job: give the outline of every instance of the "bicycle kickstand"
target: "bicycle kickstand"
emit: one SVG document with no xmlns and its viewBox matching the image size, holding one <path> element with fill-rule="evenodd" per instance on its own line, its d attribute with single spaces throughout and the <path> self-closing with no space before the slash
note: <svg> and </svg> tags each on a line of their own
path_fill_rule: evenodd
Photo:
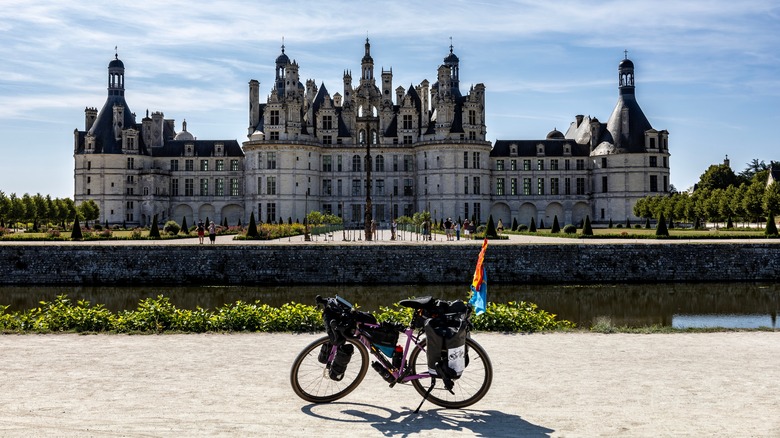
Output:
<svg viewBox="0 0 780 438">
<path fill-rule="evenodd" d="M 414 412 L 416 414 L 417 414 L 424 403 L 425 402 L 432 391 L 436 383 L 436 379 L 432 377 L 431 382 L 431 384 L 423 398 L 420 404 Z"/>
</svg>

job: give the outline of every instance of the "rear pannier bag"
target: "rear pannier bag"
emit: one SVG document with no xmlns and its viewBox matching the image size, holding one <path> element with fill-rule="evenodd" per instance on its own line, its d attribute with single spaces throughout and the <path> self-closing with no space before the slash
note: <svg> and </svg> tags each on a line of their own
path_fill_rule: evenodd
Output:
<svg viewBox="0 0 780 438">
<path fill-rule="evenodd" d="M 370 337 L 371 344 L 384 353 L 386 356 L 391 357 L 399 338 L 399 330 L 397 326 L 391 323 L 383 322 L 377 328 L 364 328 L 364 332 Z"/>
<path fill-rule="evenodd" d="M 466 338 L 468 333 L 469 318 L 469 307 L 462 301 L 455 301 L 451 302 L 439 301 L 437 305 L 437 311 L 425 324 L 425 331 L 427 342 L 427 362 L 430 373 L 454 380 L 461 376 L 467 364 Z"/>
</svg>

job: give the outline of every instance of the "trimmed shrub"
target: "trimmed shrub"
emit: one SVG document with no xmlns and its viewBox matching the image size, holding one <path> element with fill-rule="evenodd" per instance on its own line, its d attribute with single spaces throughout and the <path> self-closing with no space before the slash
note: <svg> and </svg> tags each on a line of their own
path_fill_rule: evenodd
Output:
<svg viewBox="0 0 780 438">
<path fill-rule="evenodd" d="M 160 233 L 158 225 L 157 213 L 153 217 L 153 219 L 152 224 L 150 230 L 149 237 L 153 239 L 160 239 Z"/>
<path fill-rule="evenodd" d="M 497 238 L 498 236 L 493 219 L 492 214 L 489 217 L 485 234 L 485 237 L 489 239 L 492 238 Z"/>
<path fill-rule="evenodd" d="M 170 235 L 175 235 L 179 233 L 181 229 L 180 230 L 179 224 L 172 220 L 165 222 L 163 229 L 164 231 L 165 232 Z"/>
<path fill-rule="evenodd" d="M 251 212 L 250 217 L 250 221 L 249 226 L 247 232 L 247 237 L 256 238 L 260 237 L 259 236 L 258 230 L 256 224 L 254 214 L 254 212 Z"/>
<path fill-rule="evenodd" d="M 180 231 L 184 232 L 185 234 L 189 234 L 189 228 L 187 223 L 186 216 L 183 216 L 181 227 Z"/>
<path fill-rule="evenodd" d="M 524 224 L 517 226 L 517 231 L 522 232 L 526 231 L 528 230 L 528 226 Z"/>
<path fill-rule="evenodd" d="M 536 232 L 537 230 L 535 220 L 532 216 L 529 227 L 529 232 Z"/>
<path fill-rule="evenodd" d="M 572 224 L 568 224 L 563 227 L 563 232 L 566 234 L 576 234 L 577 230 L 577 227 L 574 225 Z"/>
<path fill-rule="evenodd" d="M 776 237 L 778 236 L 778 230 L 775 221 L 774 213 L 770 212 L 769 216 L 767 220 L 767 224 L 765 229 L 765 233 L 767 236 Z"/>
<path fill-rule="evenodd" d="M 668 237 L 669 233 L 667 228 L 666 226 L 666 222 L 663 214 L 662 212 L 658 220 L 658 224 L 656 228 L 656 236 L 663 237 Z"/>
<path fill-rule="evenodd" d="M 613 228 L 613 222 L 611 218 L 610 217 L 608 224 L 608 228 Z"/>
<path fill-rule="evenodd" d="M 591 225 L 590 218 L 589 220 L 589 215 L 586 215 L 582 231 L 583 236 L 591 236 L 593 235 L 593 231 Z"/>
<path fill-rule="evenodd" d="M 71 234 L 71 239 L 75 240 L 79 240 L 83 238 L 82 230 L 81 229 L 78 218 L 78 215 L 76 215 L 73 226 Z"/>
<path fill-rule="evenodd" d="M 518 229 L 518 223 L 516 218 L 513 219 L 512 227 L 512 231 L 517 231 Z"/>
<path fill-rule="evenodd" d="M 556 233 L 560 232 L 560 228 L 557 216 L 555 214 L 553 224 L 550 232 L 552 233 Z"/>
</svg>

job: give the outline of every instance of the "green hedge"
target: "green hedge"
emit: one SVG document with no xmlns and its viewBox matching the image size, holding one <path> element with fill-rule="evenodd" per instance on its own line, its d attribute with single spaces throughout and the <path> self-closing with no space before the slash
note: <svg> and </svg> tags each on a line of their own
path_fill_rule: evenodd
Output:
<svg viewBox="0 0 780 438">
<path fill-rule="evenodd" d="M 50 302 L 42 301 L 38 308 L 8 313 L 9 306 L 0 306 L 0 332 L 13 333 L 90 332 L 137 333 L 189 332 L 193 333 L 214 332 L 316 332 L 324 330 L 320 310 L 315 306 L 291 302 L 275 308 L 259 302 L 249 303 L 240 301 L 225 305 L 213 311 L 198 307 L 194 310 L 176 308 L 167 297 L 161 296 L 141 300 L 136 310 L 112 312 L 100 304 L 92 306 L 88 301 L 73 301 L 63 294 Z M 573 328 L 574 324 L 568 321 L 556 319 L 556 315 L 538 309 L 535 304 L 523 302 L 512 302 L 505 304 L 489 303 L 487 310 L 483 315 L 471 317 L 476 330 L 511 332 L 530 332 Z M 396 305 L 392 307 L 384 307 L 374 313 L 379 321 L 393 321 L 408 324 L 412 315 L 411 309 Z"/>
</svg>

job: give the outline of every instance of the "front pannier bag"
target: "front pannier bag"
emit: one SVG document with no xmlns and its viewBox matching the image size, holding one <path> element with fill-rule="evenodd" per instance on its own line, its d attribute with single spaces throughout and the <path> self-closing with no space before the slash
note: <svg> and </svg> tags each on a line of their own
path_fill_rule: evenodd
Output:
<svg viewBox="0 0 780 438">
<path fill-rule="evenodd" d="M 425 328 L 427 343 L 427 360 L 429 372 L 446 379 L 455 380 L 461 376 L 467 364 L 467 353 L 465 344 L 468 332 L 470 311 L 469 306 L 464 302 L 459 300 L 450 302 L 438 300 L 436 304 L 436 310 L 431 313 L 431 318 L 426 321 Z"/>
<path fill-rule="evenodd" d="M 373 345 L 387 356 L 391 358 L 399 337 L 399 329 L 396 324 L 386 322 L 382 322 L 379 327 L 363 329 L 370 339 L 372 345 Z"/>
</svg>

